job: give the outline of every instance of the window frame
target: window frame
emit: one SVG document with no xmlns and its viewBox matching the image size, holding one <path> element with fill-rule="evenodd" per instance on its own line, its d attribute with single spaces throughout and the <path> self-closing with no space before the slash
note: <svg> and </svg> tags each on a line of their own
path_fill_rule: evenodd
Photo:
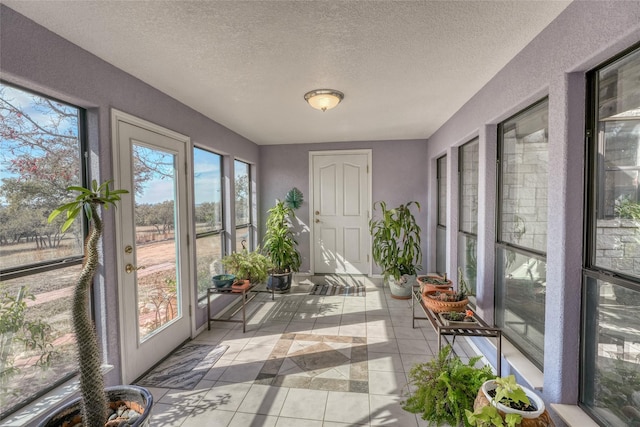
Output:
<svg viewBox="0 0 640 427">
<path fill-rule="evenodd" d="M 435 271 L 439 274 L 446 274 L 446 229 L 447 231 L 446 222 L 447 218 L 446 209 L 446 200 L 448 189 L 447 171 L 448 167 L 447 162 L 447 154 L 444 154 L 436 159 L 437 206 L 436 213 L 436 266 Z M 443 188 L 441 184 L 444 179 L 444 206 L 441 206 Z M 440 211 L 444 209 L 444 213 L 442 216 Z M 444 171 L 444 177 L 442 174 Z"/>
<path fill-rule="evenodd" d="M 87 110 L 82 107 L 63 101 L 58 98 L 0 79 L 0 84 L 23 92 L 59 103 L 74 109 L 78 112 L 78 151 L 80 171 L 80 181 L 76 184 L 86 188 L 90 186 L 91 178 L 87 122 Z M 62 269 L 83 264 L 85 254 L 85 245 L 81 245 L 81 254 L 2 269 L 0 267 L 0 282 L 31 276 L 36 276 L 43 273 Z M 0 420 L 32 403 L 77 375 L 77 369 L 68 372 L 34 394 L 29 396 L 14 406 L 0 410 Z M 89 291 L 89 309 L 92 320 L 97 324 L 96 313 L 94 303 L 96 299 L 95 290 L 93 286 Z M 85 217 L 81 214 L 82 232 L 82 241 L 86 240 L 89 230 L 89 225 Z"/>
<path fill-rule="evenodd" d="M 240 224 L 235 223 L 235 230 L 244 229 L 246 228 L 248 232 L 247 250 L 251 251 L 255 249 L 255 244 L 253 236 L 254 225 L 253 222 L 253 210 L 254 202 L 253 198 L 252 171 L 252 167 L 251 163 L 242 160 L 234 157 L 234 187 L 235 189 L 236 168 L 236 164 L 239 163 L 246 165 L 247 171 L 247 177 L 248 181 L 247 186 L 247 200 L 248 222 Z M 234 209 L 237 218 L 236 204 L 235 206 L 237 190 L 234 193 Z"/>
<path fill-rule="evenodd" d="M 227 251 L 225 235 L 225 218 L 226 220 L 225 211 L 226 195 L 224 183 L 224 155 L 221 154 L 207 147 L 194 144 L 193 146 L 193 150 L 198 149 L 219 157 L 220 175 L 220 221 L 221 227 L 216 230 L 209 231 L 198 233 L 195 229 L 195 218 L 194 221 L 194 251 L 195 263 L 193 267 L 197 275 L 197 240 L 200 238 L 204 238 L 218 235 L 221 242 L 221 257 L 227 256 Z M 197 301 L 200 303 L 207 299 L 206 291 L 203 295 L 198 295 L 198 282 L 196 277 L 195 284 Z M 195 214 L 195 176 L 193 176 L 194 194 L 194 216 Z"/>
<path fill-rule="evenodd" d="M 462 242 L 470 239 L 475 241 L 476 249 L 475 248 L 476 264 L 477 267 L 477 245 L 478 239 L 477 230 L 479 222 L 477 208 L 475 220 L 476 233 L 463 229 L 463 211 L 463 199 L 465 182 L 464 178 L 465 147 L 470 147 L 475 144 L 479 148 L 479 137 L 475 137 L 458 147 L 458 210 L 459 214 L 458 231 L 458 243 L 457 264 L 459 267 L 463 265 L 466 269 L 467 263 L 462 264 L 460 257 L 460 249 Z M 476 209 L 478 205 L 479 183 L 479 169 L 475 177 L 476 191 Z M 469 284 L 474 294 L 476 293 L 477 287 L 477 276 L 474 284 Z M 470 297 L 470 305 L 475 307 L 475 296 Z M 479 166 L 479 160 L 475 163 Z"/>
<path fill-rule="evenodd" d="M 593 312 L 597 309 L 598 301 L 589 297 L 589 281 L 601 281 L 633 291 L 640 292 L 640 279 L 596 263 L 597 223 L 598 219 L 606 219 L 604 200 L 598 194 L 604 194 L 605 186 L 604 173 L 607 169 L 601 166 L 599 158 L 604 148 L 604 143 L 598 136 L 599 115 L 598 111 L 600 87 L 599 76 L 600 71 L 633 53 L 640 52 L 640 43 L 636 43 L 618 54 L 601 63 L 586 73 L 585 132 L 585 143 L 584 194 L 585 192 L 583 227 L 583 261 L 582 276 L 580 342 L 578 400 L 578 406 L 583 410 L 600 425 L 606 421 L 599 417 L 591 407 L 585 403 L 586 395 L 592 392 L 595 385 L 592 372 L 587 372 L 593 352 L 587 345 L 587 341 L 593 337 L 587 335 L 590 329 L 589 324 L 594 323 Z"/>
<path fill-rule="evenodd" d="M 497 264 L 502 262 L 502 258 L 498 256 L 501 251 L 511 251 L 518 255 L 522 255 L 542 261 L 547 265 L 547 256 L 546 252 L 502 240 L 503 223 L 502 225 L 504 195 L 503 188 L 504 178 L 503 173 L 505 124 L 520 116 L 524 115 L 545 103 L 549 109 L 549 97 L 545 96 L 537 101 L 522 109 L 498 123 L 497 130 L 497 141 L 496 184 L 497 188 L 496 195 L 496 210 L 495 223 L 496 237 L 494 250 L 495 252 L 495 265 L 494 267 L 496 272 L 502 271 L 503 267 Z M 504 307 L 507 305 L 499 299 L 503 296 L 500 291 L 502 286 L 499 282 L 500 278 L 496 276 L 496 285 L 494 295 L 494 321 L 497 325 L 501 325 L 500 320 L 504 321 Z M 531 356 L 529 352 L 515 340 L 511 339 L 510 342 L 532 363 L 541 370 L 544 371 L 543 361 L 539 361 Z M 504 337 L 509 338 L 509 333 L 502 325 Z"/>
</svg>

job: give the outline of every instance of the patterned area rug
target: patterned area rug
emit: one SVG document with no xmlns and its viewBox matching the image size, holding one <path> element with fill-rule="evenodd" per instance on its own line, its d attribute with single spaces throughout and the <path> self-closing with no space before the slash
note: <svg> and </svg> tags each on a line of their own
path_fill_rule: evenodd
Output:
<svg viewBox="0 0 640 427">
<path fill-rule="evenodd" d="M 365 296 L 365 292 L 366 288 L 364 284 L 352 284 L 348 285 L 338 284 L 328 284 L 315 284 L 312 288 L 309 294 L 312 295 L 326 295 L 330 296 L 334 295 L 357 296 Z"/>
<path fill-rule="evenodd" d="M 150 387 L 170 388 L 190 390 L 193 389 L 209 370 L 228 349 L 228 345 L 220 345 L 216 346 L 203 344 L 191 343 L 187 343 L 172 354 L 136 383 L 141 386 Z"/>
</svg>

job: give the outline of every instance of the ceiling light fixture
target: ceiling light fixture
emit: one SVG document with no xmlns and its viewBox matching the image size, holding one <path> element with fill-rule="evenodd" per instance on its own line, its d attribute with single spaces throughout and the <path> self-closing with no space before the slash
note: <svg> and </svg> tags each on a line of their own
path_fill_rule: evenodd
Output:
<svg viewBox="0 0 640 427">
<path fill-rule="evenodd" d="M 311 107 L 323 111 L 323 112 L 336 106 L 341 102 L 344 97 L 343 93 L 339 91 L 330 89 L 317 89 L 306 93 L 304 97 Z"/>
</svg>

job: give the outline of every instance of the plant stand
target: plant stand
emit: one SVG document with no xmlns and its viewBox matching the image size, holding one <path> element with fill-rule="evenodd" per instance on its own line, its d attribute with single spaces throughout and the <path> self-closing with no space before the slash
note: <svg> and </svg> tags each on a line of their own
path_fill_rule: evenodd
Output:
<svg viewBox="0 0 640 427">
<path fill-rule="evenodd" d="M 535 418 L 523 418 L 518 426 L 522 427 L 556 427 L 553 421 L 549 415 L 548 411 L 546 409 L 539 417 Z M 478 393 L 474 402 L 474 410 L 478 409 L 491 404 L 482 391 L 481 388 Z M 504 413 L 500 412 L 500 413 L 504 418 Z"/>
<path fill-rule="evenodd" d="M 208 330 L 211 330 L 211 322 L 217 321 L 222 322 L 242 323 L 243 334 L 246 332 L 246 305 L 257 296 L 256 292 L 261 292 L 255 289 L 258 285 L 254 284 L 248 283 L 243 285 L 234 287 L 231 289 L 222 290 L 215 287 L 211 287 L 207 289 L 207 316 Z M 215 294 L 223 294 L 241 297 L 241 306 L 237 309 L 227 318 L 213 318 L 211 314 L 211 296 Z M 241 309 L 242 313 L 242 319 L 232 319 Z M 272 300 L 274 300 L 274 293 L 272 288 L 271 293 Z"/>
<path fill-rule="evenodd" d="M 455 343 L 456 336 L 496 338 L 496 351 L 497 349 L 496 370 L 497 374 L 501 376 L 501 340 L 502 336 L 501 329 L 497 327 L 490 326 L 476 315 L 474 319 L 478 322 L 473 325 L 447 325 L 441 317 L 435 312 L 425 305 L 422 294 L 420 290 L 420 285 L 416 282 L 412 288 L 411 302 L 412 308 L 412 327 L 415 328 L 415 320 L 428 320 L 438 335 L 438 350 L 442 349 L 442 340 L 443 336 L 453 336 L 451 344 L 452 350 Z M 415 310 L 416 306 L 421 307 L 425 316 L 417 316 Z"/>
</svg>

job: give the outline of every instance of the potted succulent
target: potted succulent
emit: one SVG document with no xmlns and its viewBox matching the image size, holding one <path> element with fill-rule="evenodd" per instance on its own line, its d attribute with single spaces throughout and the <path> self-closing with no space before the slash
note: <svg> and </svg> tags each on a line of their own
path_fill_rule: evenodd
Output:
<svg viewBox="0 0 640 427">
<path fill-rule="evenodd" d="M 255 251 L 251 252 L 244 248 L 239 252 L 234 252 L 222 258 L 221 261 L 227 272 L 231 275 L 235 276 L 235 280 L 244 281 L 248 281 L 253 284 L 262 283 L 267 279 L 268 272 L 270 265 L 268 258 L 261 254 L 259 248 Z"/>
<path fill-rule="evenodd" d="M 430 290 L 426 288 L 422 291 L 422 299 L 426 307 L 436 313 L 453 312 L 465 312 L 468 301 L 468 296 L 472 295 L 460 268 L 458 270 L 458 288 L 456 291 L 452 290 Z"/>
<path fill-rule="evenodd" d="M 111 206 L 115 207 L 122 194 L 129 193 L 125 190 L 113 190 L 109 188 L 111 181 L 107 181 L 99 185 L 94 179 L 90 188 L 72 186 L 66 190 L 79 192 L 74 201 L 63 205 L 53 211 L 47 220 L 51 222 L 62 213 L 67 213 L 62 227 L 64 233 L 83 212 L 90 224 L 89 234 L 85 244 L 85 251 L 83 267 L 74 290 L 72 313 L 73 327 L 76 337 L 77 353 L 80 375 L 80 387 L 81 397 L 67 404 L 45 417 L 39 426 L 59 426 L 72 419 L 75 426 L 80 418 L 83 426 L 103 427 L 113 413 L 114 405 L 116 410 L 124 403 L 130 408 L 115 415 L 125 422 L 135 426 L 148 425 L 153 399 L 148 390 L 135 386 L 118 386 L 105 389 L 101 367 L 102 363 L 93 322 L 89 313 L 89 302 L 90 290 L 99 262 L 98 244 L 103 232 L 103 224 L 99 214 L 99 208 L 107 209 Z"/>
<path fill-rule="evenodd" d="M 422 275 L 417 277 L 417 281 L 420 286 L 420 291 L 429 290 L 437 290 L 450 289 L 452 286 L 452 280 L 448 279 L 446 273 L 442 276 L 435 275 L 431 274 L 427 275 Z"/>
<path fill-rule="evenodd" d="M 297 248 L 297 242 L 294 237 L 291 219 L 294 215 L 293 209 L 283 201 L 278 200 L 272 208 L 268 210 L 268 216 L 266 222 L 266 228 L 262 246 L 263 246 L 263 252 L 269 259 L 272 267 L 267 284 L 267 288 L 280 292 L 285 292 L 289 291 L 292 280 L 292 273 L 299 271 L 301 263 L 301 256 Z"/>
<path fill-rule="evenodd" d="M 420 263 L 422 259 L 422 255 L 420 243 L 420 229 L 411 210 L 413 204 L 420 210 L 420 203 L 413 201 L 388 210 L 385 201 L 380 201 L 373 205 L 375 210 L 376 205 L 380 207 L 381 219 L 372 219 L 368 222 L 373 241 L 372 255 L 374 260 L 382 270 L 385 278 L 389 285 L 393 298 L 406 299 L 410 298 L 412 287 L 416 280 L 417 271 L 421 269 Z"/>
<path fill-rule="evenodd" d="M 534 419 L 543 418 L 535 425 L 554 425 L 548 416 L 543 416 L 545 409 L 544 402 L 533 391 L 518 384 L 513 374 L 506 377 L 487 380 L 478 391 L 478 397 L 474 406 L 474 411 L 466 410 L 466 419 L 472 426 L 483 427 L 494 426 L 498 427 L 507 426 L 511 427 L 520 425 L 523 419 Z"/>
<path fill-rule="evenodd" d="M 451 346 L 444 346 L 437 356 L 428 362 L 414 365 L 409 372 L 409 389 L 412 390 L 403 405 L 403 409 L 418 414 L 431 425 L 441 425 L 445 424 L 453 426 L 469 425 L 465 415 L 465 410 L 472 408 L 478 390 L 485 381 L 495 378 L 490 366 L 476 367 L 476 363 L 480 360 L 481 356 L 471 358 L 468 363 L 464 363 L 457 355 L 452 354 Z"/>
</svg>

